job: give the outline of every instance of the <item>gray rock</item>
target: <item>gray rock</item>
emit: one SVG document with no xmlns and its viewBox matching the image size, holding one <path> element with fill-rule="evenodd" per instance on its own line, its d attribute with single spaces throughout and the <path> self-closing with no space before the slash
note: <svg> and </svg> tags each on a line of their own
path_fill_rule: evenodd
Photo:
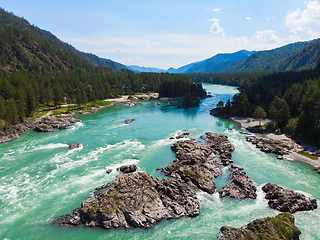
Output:
<svg viewBox="0 0 320 240">
<path fill-rule="evenodd" d="M 76 144 L 72 144 L 68 146 L 69 151 L 70 150 L 78 148 L 81 148 L 83 145 L 80 143 L 74 143 Z"/>
<path fill-rule="evenodd" d="M 67 226 L 72 227 L 77 226 L 81 224 L 80 211 L 81 209 L 79 208 L 77 208 L 73 210 L 73 212 L 68 214 L 57 217 L 52 223 L 55 225 L 62 226 Z"/>
<path fill-rule="evenodd" d="M 231 173 L 229 178 L 228 179 L 231 183 L 222 188 L 219 192 L 220 198 L 226 197 L 227 196 L 233 198 L 241 199 L 248 198 L 256 199 L 257 195 L 256 194 L 256 188 L 253 184 L 252 180 L 247 176 L 245 172 L 241 172 L 237 171 Z"/>
<path fill-rule="evenodd" d="M 124 103 L 124 106 L 137 106 L 143 104 L 140 102 L 128 102 Z"/>
<path fill-rule="evenodd" d="M 229 169 L 232 173 L 233 172 L 244 170 L 244 168 L 240 166 L 236 165 L 230 165 Z"/>
<path fill-rule="evenodd" d="M 133 164 L 130 165 L 122 166 L 119 168 L 117 168 L 117 170 L 122 172 L 125 173 L 131 173 L 136 171 L 137 170 L 137 166 Z"/>
<path fill-rule="evenodd" d="M 302 232 L 294 225 L 294 216 L 289 213 L 282 213 L 274 217 L 269 217 L 255 220 L 246 225 L 245 225 L 240 228 L 235 228 L 227 226 L 221 227 L 220 231 L 217 237 L 217 240 L 248 240 L 271 239 L 277 239 L 300 240 L 299 236 Z"/>
<path fill-rule="evenodd" d="M 67 127 L 71 126 L 71 123 L 75 123 L 81 121 L 72 117 L 62 117 L 54 116 L 51 116 L 40 119 L 35 125 L 34 131 L 39 132 L 52 132 L 54 128 L 55 129 L 58 129 L 62 130 L 67 128 Z"/>
<path fill-rule="evenodd" d="M 305 195 L 298 193 L 294 193 L 293 191 L 285 189 L 275 184 L 269 183 L 265 185 L 264 185 L 262 189 L 266 194 L 265 198 L 268 199 L 268 205 L 272 208 L 282 212 L 287 212 L 294 213 L 297 211 L 306 211 L 313 210 L 317 208 L 317 204 L 316 199 L 307 197 Z"/>
<path fill-rule="evenodd" d="M 112 171 L 112 169 L 109 169 L 105 171 L 107 172 L 105 173 L 110 174 Z"/>
<path fill-rule="evenodd" d="M 234 148 L 225 135 L 222 134 L 206 133 L 206 137 L 203 137 L 207 144 L 202 144 L 198 143 L 194 140 L 189 140 L 179 141 L 173 144 L 171 148 L 176 154 L 177 159 L 173 161 L 172 165 L 160 169 L 161 172 L 167 176 L 173 177 L 179 181 L 188 185 L 193 188 L 202 190 L 210 194 L 214 193 L 216 187 L 213 178 L 219 177 L 222 173 L 218 166 L 222 165 L 226 165 L 232 162 L 231 157 L 231 152 L 234 151 Z M 220 158 L 216 158 L 216 154 L 220 154 Z"/>
<path fill-rule="evenodd" d="M 80 217 L 82 223 L 89 227 L 101 227 L 106 229 L 123 227 L 128 229 L 130 225 L 137 227 L 149 228 L 154 224 L 164 219 L 175 219 L 183 217 L 192 217 L 199 214 L 200 205 L 194 192 L 189 187 L 181 185 L 178 181 L 170 179 L 153 179 L 147 172 L 139 172 L 131 174 L 120 174 L 113 180 L 112 184 L 98 189 L 99 190 L 104 189 L 108 191 L 100 192 L 92 198 L 89 198 L 81 204 Z M 66 219 L 69 214 L 56 218 L 54 223 L 58 225 L 70 225 L 69 221 L 58 221 L 58 219 Z"/>
<path fill-rule="evenodd" d="M 127 119 L 129 120 L 125 120 L 125 124 L 129 124 L 133 122 L 134 121 L 136 120 L 134 119 Z"/>
</svg>

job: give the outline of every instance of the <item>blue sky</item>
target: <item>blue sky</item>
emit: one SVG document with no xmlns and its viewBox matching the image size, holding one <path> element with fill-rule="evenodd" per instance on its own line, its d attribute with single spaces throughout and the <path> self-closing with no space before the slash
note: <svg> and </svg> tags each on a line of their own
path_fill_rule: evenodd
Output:
<svg viewBox="0 0 320 240">
<path fill-rule="evenodd" d="M 63 41 L 71 44 L 81 51 L 93 53 L 103 58 L 107 58 L 128 65 L 135 65 L 167 69 L 171 67 L 177 67 L 208 58 L 218 53 L 231 53 L 242 49 L 251 50 L 266 50 L 294 42 L 311 40 L 320 37 L 320 1 L 292 0 L 209 0 L 119 0 L 97 0 L 93 1 L 75 0 L 57 0 L 53 1 L 35 0 L 1 0 L 1 7 L 25 19 L 43 29 L 50 31 Z"/>
</svg>

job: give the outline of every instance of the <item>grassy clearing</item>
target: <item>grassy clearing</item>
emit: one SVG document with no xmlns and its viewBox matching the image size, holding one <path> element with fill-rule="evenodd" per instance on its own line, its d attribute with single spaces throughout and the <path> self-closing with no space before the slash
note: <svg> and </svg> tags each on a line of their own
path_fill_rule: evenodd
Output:
<svg viewBox="0 0 320 240">
<path fill-rule="evenodd" d="M 54 107 L 44 108 L 40 108 L 34 113 L 34 117 L 40 117 L 44 116 L 49 113 L 49 115 L 56 115 L 65 114 L 69 114 L 73 112 L 84 111 L 82 110 L 89 111 L 93 109 L 93 108 L 102 107 L 100 106 L 104 107 L 109 105 L 112 103 L 109 101 L 98 100 L 94 102 L 85 103 L 87 104 L 82 104 L 81 106 L 77 105 L 71 104 L 67 106 L 55 108 Z"/>
<path fill-rule="evenodd" d="M 316 156 L 314 156 L 304 151 L 301 151 L 297 153 L 303 156 L 307 157 L 313 160 L 318 160 L 318 157 Z"/>
</svg>

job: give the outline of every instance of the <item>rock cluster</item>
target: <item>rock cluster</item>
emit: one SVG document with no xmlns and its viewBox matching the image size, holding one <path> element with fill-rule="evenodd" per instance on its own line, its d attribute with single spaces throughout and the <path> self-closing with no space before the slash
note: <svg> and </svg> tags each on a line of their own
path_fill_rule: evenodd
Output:
<svg viewBox="0 0 320 240">
<path fill-rule="evenodd" d="M 193 140 L 189 140 L 179 141 L 173 144 L 171 148 L 176 154 L 177 158 L 172 165 L 159 169 L 164 175 L 173 177 L 180 182 L 184 183 L 196 189 L 200 189 L 210 194 L 214 193 L 216 186 L 213 179 L 221 175 L 221 170 L 219 169 L 219 165 L 227 165 L 232 162 L 231 159 L 231 152 L 235 150 L 233 146 L 228 140 L 226 135 L 208 132 L 204 138 L 206 144 L 201 144 Z M 220 154 L 219 158 L 217 158 L 216 154 Z"/>
<path fill-rule="evenodd" d="M 80 120 L 73 117 L 60 117 L 50 116 L 41 119 L 37 122 L 34 124 L 36 125 L 34 129 L 34 131 L 39 132 L 51 132 L 54 130 L 52 129 L 57 129 L 61 130 L 65 129 L 70 126 L 71 126 L 71 123 L 75 123 L 80 121 Z"/>
<path fill-rule="evenodd" d="M 220 198 L 226 197 L 227 196 L 233 198 L 242 199 L 249 198 L 256 199 L 257 195 L 256 194 L 256 188 L 253 184 L 253 182 L 248 176 L 247 177 L 245 172 L 240 172 L 238 171 L 242 168 L 237 167 L 233 169 L 232 167 L 233 171 L 228 179 L 231 182 L 220 190 L 219 193 Z"/>
<path fill-rule="evenodd" d="M 265 137 L 249 136 L 247 138 L 246 136 L 246 141 L 250 142 L 253 144 L 263 152 L 276 154 L 278 159 L 283 159 L 284 157 L 282 156 L 289 154 L 291 149 L 294 149 L 294 151 L 302 151 L 303 147 L 291 140 L 289 141 L 276 140 Z"/>
<path fill-rule="evenodd" d="M 140 102 L 128 102 L 124 103 L 124 106 L 137 106 L 143 104 Z"/>
<path fill-rule="evenodd" d="M 269 183 L 265 185 L 264 185 L 262 189 L 266 194 L 265 198 L 269 200 L 268 205 L 272 208 L 282 212 L 287 212 L 294 213 L 297 211 L 304 211 L 313 210 L 317 208 L 317 204 L 316 199 L 309 198 L 302 194 L 298 193 L 294 193 L 294 192 L 283 188 L 275 184 Z"/>
<path fill-rule="evenodd" d="M 89 227 L 101 227 L 106 229 L 123 227 L 128 229 L 130 224 L 136 227 L 143 227 L 148 228 L 163 219 L 177 219 L 185 216 L 192 217 L 198 215 L 200 206 L 195 194 L 189 187 L 181 185 L 177 180 L 168 179 L 153 179 L 147 172 L 138 172 L 131 174 L 121 174 L 116 177 L 112 184 L 105 187 L 104 190 L 92 198 L 89 198 L 82 203 L 80 209 L 75 209 L 72 214 L 68 214 L 57 218 L 54 223 L 58 225 L 79 225 L 82 223 Z"/>
<path fill-rule="evenodd" d="M 173 139 L 180 139 L 185 137 L 186 136 L 190 135 L 191 134 L 186 131 L 188 130 L 184 130 L 184 132 L 180 134 L 174 138 L 175 137 L 172 137 L 168 138 L 172 140 Z"/>
<path fill-rule="evenodd" d="M 0 130 L 0 143 L 3 143 L 11 141 L 20 137 L 22 132 L 23 132 L 32 128 L 33 128 L 34 124 L 32 120 L 25 120 L 24 122 L 13 126 L 12 129 Z M 0 121 L 0 126 L 1 124 L 1 119 Z"/>
<path fill-rule="evenodd" d="M 227 226 L 223 226 L 220 230 L 216 240 L 248 240 L 271 239 L 277 239 L 300 240 L 299 236 L 302 232 L 294 225 L 294 216 L 289 213 L 282 213 L 274 217 L 271 217 L 259 219 L 254 220 L 248 224 L 243 226 L 240 228 L 235 228 Z"/>
<path fill-rule="evenodd" d="M 133 164 L 129 165 L 122 166 L 119 168 L 117 168 L 117 172 L 118 171 L 125 173 L 131 173 L 136 171 L 137 170 L 137 166 Z"/>
<path fill-rule="evenodd" d="M 281 141 L 279 141 L 263 137 L 249 136 L 247 138 L 246 136 L 246 141 L 250 142 L 253 144 L 263 152 L 276 154 L 281 156 L 285 155 L 289 153 L 288 146 L 283 146 Z M 290 150 L 291 149 L 290 147 L 292 146 L 289 146 Z"/>
</svg>

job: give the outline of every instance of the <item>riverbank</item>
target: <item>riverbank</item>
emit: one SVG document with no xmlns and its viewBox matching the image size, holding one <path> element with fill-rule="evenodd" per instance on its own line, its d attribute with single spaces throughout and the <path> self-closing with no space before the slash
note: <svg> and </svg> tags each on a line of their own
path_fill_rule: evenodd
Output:
<svg viewBox="0 0 320 240">
<path fill-rule="evenodd" d="M 320 166 L 320 161 L 318 156 L 318 160 L 314 160 L 297 153 L 304 150 L 313 154 L 316 149 L 317 148 L 309 145 L 302 145 L 298 144 L 295 140 L 288 137 L 284 134 L 279 134 L 279 135 L 272 133 L 262 133 L 263 137 L 284 143 L 284 145 L 288 145 L 288 143 L 294 143 L 291 145 L 295 146 L 292 149 L 288 150 L 288 154 L 284 155 L 283 158 L 285 160 L 299 162 L 307 163 L 315 168 L 319 168 Z M 230 117 L 231 120 L 240 124 L 242 128 L 244 128 L 250 131 L 250 128 L 259 126 L 259 121 L 257 120 L 252 120 L 248 121 L 248 118 L 234 117 Z M 268 119 L 266 119 L 261 121 L 261 125 L 263 126 L 264 124 L 271 123 L 272 121 Z"/>
<path fill-rule="evenodd" d="M 0 144 L 12 141 L 19 138 L 23 132 L 33 128 L 35 124 L 39 122 L 43 119 L 53 115 L 59 117 L 71 117 L 75 115 L 84 114 L 96 113 L 103 108 L 110 107 L 118 103 L 123 103 L 128 102 L 139 99 L 144 100 L 155 99 L 159 98 L 159 93 L 147 93 L 149 94 L 127 95 L 122 95 L 118 98 L 110 98 L 102 100 L 103 103 L 97 106 L 89 107 L 92 109 L 80 110 L 75 110 L 67 113 L 65 112 L 59 112 L 59 109 L 63 108 L 67 108 L 71 106 L 75 106 L 75 104 L 66 104 L 60 105 L 60 107 L 56 109 L 48 109 L 46 114 L 39 116 L 37 113 L 34 117 L 34 119 L 27 119 L 22 123 L 17 124 L 12 126 L 11 128 L 0 130 Z M 110 104 L 104 104 L 108 102 Z"/>
</svg>

